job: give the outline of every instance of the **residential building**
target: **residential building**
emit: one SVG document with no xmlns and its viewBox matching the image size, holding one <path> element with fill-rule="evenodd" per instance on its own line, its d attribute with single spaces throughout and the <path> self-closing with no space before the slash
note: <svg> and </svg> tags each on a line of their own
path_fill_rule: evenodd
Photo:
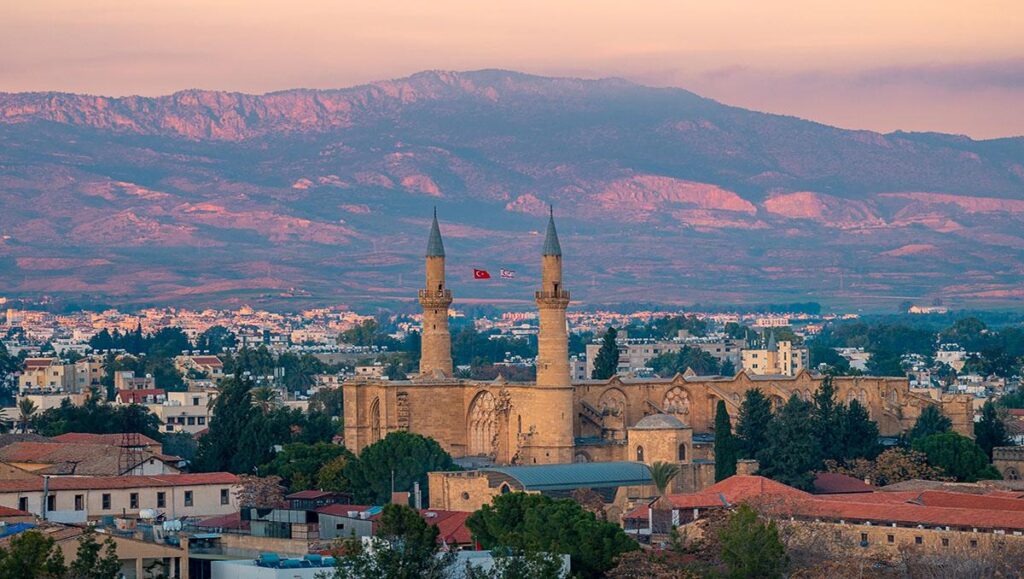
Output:
<svg viewBox="0 0 1024 579">
<path fill-rule="evenodd" d="M 794 345 L 791 341 L 777 341 L 773 331 L 769 336 L 766 346 L 762 349 L 756 349 L 742 350 L 742 366 L 743 370 L 756 375 L 768 375 L 795 376 L 808 366 L 809 360 L 809 353 L 807 348 Z"/>
<path fill-rule="evenodd" d="M 147 408 L 160 419 L 162 432 L 186 432 L 194 435 L 208 426 L 211 413 L 211 403 L 216 397 L 216 393 L 212 391 L 189 391 L 185 392 L 167 392 L 162 401 L 155 401 L 146 403 Z"/>
<path fill-rule="evenodd" d="M 181 373 L 187 377 L 204 377 L 212 380 L 215 384 L 219 384 L 224 377 L 224 368 L 223 363 L 217 356 L 209 355 L 182 355 L 174 359 L 175 366 Z"/>
</svg>

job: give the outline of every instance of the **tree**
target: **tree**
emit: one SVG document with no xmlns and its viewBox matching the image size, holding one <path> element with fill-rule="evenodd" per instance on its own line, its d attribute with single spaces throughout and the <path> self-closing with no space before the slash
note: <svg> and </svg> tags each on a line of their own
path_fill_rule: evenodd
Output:
<svg viewBox="0 0 1024 579">
<path fill-rule="evenodd" d="M 813 489 L 814 471 L 820 470 L 822 464 L 820 447 L 815 435 L 812 417 L 812 405 L 794 394 L 770 424 L 767 437 L 756 457 L 760 461 L 759 473 L 782 483 L 805 490 Z"/>
<path fill-rule="evenodd" d="M 931 435 L 950 431 L 952 424 L 951 420 L 942 414 L 938 407 L 931 405 L 927 405 L 921 412 L 913 427 L 907 434 L 907 439 L 910 443 L 919 438 L 923 438 Z"/>
<path fill-rule="evenodd" d="M 556 554 L 533 552 L 524 552 L 505 549 L 500 549 L 492 552 L 493 562 L 493 568 L 485 570 L 467 561 L 465 570 L 464 579 L 530 579 L 541 578 L 556 579 L 567 575 L 563 558 Z"/>
<path fill-rule="evenodd" d="M 236 494 L 239 505 L 243 507 L 272 508 L 279 507 L 284 500 L 284 488 L 281 484 L 281 477 L 277 476 L 260 477 L 249 475 L 239 475 L 239 487 Z"/>
<path fill-rule="evenodd" d="M 724 401 L 719 399 L 716 407 L 714 452 L 715 462 L 715 478 L 716 482 L 723 480 L 731 476 L 735 475 L 737 459 L 736 455 L 737 445 L 732 433 L 731 420 Z"/>
<path fill-rule="evenodd" d="M 197 337 L 195 344 L 195 349 L 202 351 L 208 351 L 214 354 L 219 353 L 227 348 L 233 348 L 237 342 L 236 335 L 226 328 L 218 325 L 209 328 Z"/>
<path fill-rule="evenodd" d="M 66 569 L 62 552 L 53 538 L 35 530 L 29 530 L 18 534 L 11 538 L 8 549 L 0 548 L 0 577 L 7 579 L 59 579 L 65 577 Z"/>
<path fill-rule="evenodd" d="M 316 444 L 294 443 L 286 444 L 281 451 L 277 453 L 271 461 L 259 469 L 263 475 L 279 475 L 291 493 L 316 487 L 318 483 L 318 475 L 320 470 L 334 459 L 341 457 L 350 459 L 354 456 L 344 447 L 329 443 L 321 442 Z"/>
<path fill-rule="evenodd" d="M 678 373 L 684 373 L 688 368 L 701 375 L 712 375 L 719 374 L 720 369 L 718 361 L 715 357 L 699 348 L 684 345 L 678 352 L 667 352 L 649 360 L 648 365 L 659 375 L 663 377 L 671 377 Z"/>
<path fill-rule="evenodd" d="M 974 482 L 985 479 L 1002 479 L 1001 475 L 994 467 L 990 465 L 984 451 L 971 439 L 953 432 L 944 432 L 914 439 L 913 449 L 922 452 L 927 455 L 929 464 L 940 468 L 948 475 L 961 482 Z"/>
<path fill-rule="evenodd" d="M 324 491 L 345 492 L 351 491 L 351 481 L 345 476 L 344 471 L 345 467 L 356 457 L 346 450 L 346 453 L 336 457 L 327 462 L 317 471 L 316 478 L 316 487 Z"/>
<path fill-rule="evenodd" d="M 354 579 L 375 579 L 381 577 L 392 579 L 441 579 L 449 576 L 448 571 L 455 562 L 455 552 L 440 553 L 437 539 L 439 532 L 437 527 L 426 523 L 416 511 L 405 505 L 387 504 L 381 513 L 377 532 L 368 549 L 357 548 L 338 561 L 338 575 Z"/>
<path fill-rule="evenodd" d="M 678 464 L 658 461 L 651 464 L 651 474 L 652 480 L 660 495 L 664 496 L 673 479 L 679 474 L 680 468 Z"/>
<path fill-rule="evenodd" d="M 617 525 L 597 520 L 592 513 L 586 512 L 574 501 L 567 499 L 556 499 L 543 495 L 514 492 L 495 497 L 491 505 L 486 505 L 471 515 L 466 522 L 476 541 L 486 549 L 504 547 L 520 552 L 540 552 L 569 554 L 573 572 L 584 578 L 599 577 L 614 566 L 616 558 L 623 553 L 637 549 L 638 545 Z"/>
<path fill-rule="evenodd" d="M 616 344 L 617 330 L 613 327 L 609 327 L 605 333 L 602 340 L 602 344 L 595 359 L 593 372 L 591 378 L 596 379 L 605 380 L 610 378 L 616 374 L 619 361 L 619 350 L 617 342 Z"/>
<path fill-rule="evenodd" d="M 838 353 L 835 349 L 815 342 L 809 349 L 810 365 L 813 368 L 818 368 L 824 366 L 824 373 L 831 375 L 846 375 L 851 373 L 851 369 L 849 361 Z"/>
<path fill-rule="evenodd" d="M 251 395 L 252 402 L 260 411 L 264 416 L 268 415 L 280 402 L 280 396 L 277 390 L 269 386 L 261 386 L 252 390 Z"/>
<path fill-rule="evenodd" d="M 981 419 L 974 424 L 975 441 L 982 449 L 991 461 L 994 447 L 1008 445 L 1009 441 L 1004 423 L 992 401 L 986 401 L 982 408 Z"/>
<path fill-rule="evenodd" d="M 927 457 L 924 453 L 913 450 L 897 447 L 888 449 L 882 452 L 873 460 L 864 458 L 851 460 L 842 465 L 836 461 L 826 461 L 825 467 L 827 471 L 851 476 L 858 479 L 867 481 L 876 486 L 884 486 L 915 479 L 930 480 L 947 480 L 941 469 L 929 465 Z"/>
<path fill-rule="evenodd" d="M 32 421 L 35 431 L 42 435 L 51 437 L 70 432 L 76 432 L 100 434 L 111 434 L 133 432 L 158 440 L 162 439 L 159 419 L 144 406 L 136 404 L 115 406 L 100 402 L 99 392 L 93 391 L 82 406 L 73 406 L 67 398 L 57 407 L 49 409 L 37 415 Z"/>
<path fill-rule="evenodd" d="M 769 426 L 772 420 L 772 411 L 770 402 L 759 388 L 754 388 L 746 391 L 741 407 L 736 429 L 739 457 L 751 459 L 756 457 L 757 450 L 764 444 L 767 439 Z"/>
<path fill-rule="evenodd" d="M 197 442 L 192 434 L 185 432 L 167 433 L 162 443 L 162 450 L 164 454 L 180 457 L 182 459 L 191 462 L 195 459 L 198 446 Z"/>
<path fill-rule="evenodd" d="M 722 545 L 722 559 L 726 566 L 728 576 L 736 578 L 773 578 L 782 577 L 788 561 L 784 545 L 780 539 L 778 529 L 773 521 L 764 522 L 750 506 L 741 504 L 730 517 L 727 526 L 718 534 Z"/>
<path fill-rule="evenodd" d="M 841 412 L 839 418 L 841 436 L 840 445 L 841 450 L 837 460 L 846 461 L 859 458 L 872 459 L 877 455 L 880 449 L 878 442 L 879 432 L 877 423 L 870 420 L 867 410 L 856 400 L 852 400 L 847 408 L 840 408 Z"/>
<path fill-rule="evenodd" d="M 391 432 L 383 439 L 364 448 L 357 459 L 350 461 L 344 470 L 344 475 L 349 479 L 356 494 L 356 499 L 371 504 L 382 504 L 390 501 L 392 491 L 412 491 L 415 482 L 419 482 L 424 495 L 428 497 L 427 472 L 458 470 L 450 455 L 433 439 L 405 431 Z"/>
<path fill-rule="evenodd" d="M 121 563 L 118 557 L 116 543 L 111 537 L 107 536 L 101 544 L 96 539 L 94 527 L 87 527 L 80 538 L 76 554 L 76 558 L 69 567 L 69 578 L 76 579 L 116 579 L 121 569 Z"/>
<path fill-rule="evenodd" d="M 832 376 L 826 376 L 813 396 L 812 423 L 814 435 L 817 440 L 823 458 L 840 460 L 845 457 L 845 452 L 842 428 L 842 421 L 843 407 L 835 403 L 835 393 Z"/>
<path fill-rule="evenodd" d="M 720 375 L 728 377 L 732 377 L 736 375 L 736 370 L 735 366 L 733 362 L 730 358 L 725 358 L 721 363 L 719 371 Z"/>
<path fill-rule="evenodd" d="M 19 419 L 18 421 L 21 426 L 21 430 L 23 433 L 27 431 L 33 415 L 37 412 L 37 406 L 31 399 L 23 398 L 17 402 L 19 414 Z"/>
</svg>

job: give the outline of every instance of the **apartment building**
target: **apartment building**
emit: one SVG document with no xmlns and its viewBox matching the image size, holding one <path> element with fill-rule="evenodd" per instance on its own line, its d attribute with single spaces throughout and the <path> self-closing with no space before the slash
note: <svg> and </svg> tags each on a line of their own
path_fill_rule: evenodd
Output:
<svg viewBox="0 0 1024 579">
<path fill-rule="evenodd" d="M 183 355 L 177 356 L 174 360 L 175 366 L 181 373 L 187 377 L 196 376 L 204 376 L 218 385 L 224 377 L 224 370 L 223 363 L 217 356 L 209 355 Z"/>
<path fill-rule="evenodd" d="M 633 375 L 644 374 L 649 363 L 653 358 L 666 353 L 677 353 L 685 347 L 697 348 L 709 354 L 721 362 L 728 360 L 736 367 L 740 365 L 741 352 L 746 345 L 745 341 L 726 338 L 704 338 L 690 337 L 677 340 L 652 340 L 620 338 L 617 342 L 619 349 L 619 365 L 616 374 L 623 375 L 631 374 Z M 600 342 L 586 345 L 585 375 L 580 379 L 589 379 L 592 375 L 595 361 L 601 346 Z"/>
<path fill-rule="evenodd" d="M 745 372 L 760 375 L 770 375 L 795 376 L 809 365 L 809 352 L 807 348 L 798 346 L 789 341 L 776 341 L 775 334 L 771 333 L 765 348 L 745 350 L 742 353 L 742 367 Z"/>
<path fill-rule="evenodd" d="M 216 398 L 216 393 L 212 391 L 188 391 L 186 392 L 166 392 L 162 401 L 146 404 L 147 408 L 158 417 L 162 425 L 160 429 L 164 432 L 186 432 L 193 435 L 208 427 L 211 412 L 210 407 L 211 401 Z"/>
<path fill-rule="evenodd" d="M 83 477 L 55 477 L 0 481 L 0 506 L 26 511 L 45 519 L 58 522 L 79 523 L 102 517 L 126 514 L 136 514 L 145 509 L 153 509 L 169 518 L 214 516 L 236 512 L 238 508 L 236 496 L 238 477 L 230 473 L 176 474 L 153 476 Z"/>
</svg>

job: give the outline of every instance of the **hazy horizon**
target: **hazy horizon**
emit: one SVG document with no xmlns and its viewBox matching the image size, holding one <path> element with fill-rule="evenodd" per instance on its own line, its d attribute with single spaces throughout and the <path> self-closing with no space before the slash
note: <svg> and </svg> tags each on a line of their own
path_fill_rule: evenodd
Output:
<svg viewBox="0 0 1024 579">
<path fill-rule="evenodd" d="M 627 7 L 613 2 L 481 4 L 444 0 L 426 5 L 398 0 L 370 5 L 306 1 L 291 3 L 187 0 L 170 5 L 101 0 L 86 4 L 65 0 L 46 0 L 30 3 L 9 2 L 0 29 L 0 92 L 55 91 L 117 96 L 155 96 L 192 88 L 260 93 L 297 88 L 332 89 L 405 76 L 425 70 L 507 69 L 538 75 L 589 78 L 620 77 L 646 85 L 679 87 L 734 106 L 805 118 L 846 128 L 946 132 L 985 138 L 1024 135 L 1024 9 L 1010 1 L 931 3 L 913 0 L 895 6 L 884 2 L 840 2 L 823 6 L 809 0 L 785 0 L 767 5 L 750 5 L 739 0 L 716 3 L 653 1 Z"/>
</svg>

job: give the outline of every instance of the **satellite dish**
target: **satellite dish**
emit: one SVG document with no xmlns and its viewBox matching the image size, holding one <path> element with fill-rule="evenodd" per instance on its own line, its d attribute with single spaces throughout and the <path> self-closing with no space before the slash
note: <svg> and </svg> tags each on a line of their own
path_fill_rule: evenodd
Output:
<svg viewBox="0 0 1024 579">
<path fill-rule="evenodd" d="M 155 509 L 146 508 L 139 511 L 139 517 L 142 519 L 146 519 L 148 520 L 157 518 L 159 514 L 157 510 Z"/>
</svg>

